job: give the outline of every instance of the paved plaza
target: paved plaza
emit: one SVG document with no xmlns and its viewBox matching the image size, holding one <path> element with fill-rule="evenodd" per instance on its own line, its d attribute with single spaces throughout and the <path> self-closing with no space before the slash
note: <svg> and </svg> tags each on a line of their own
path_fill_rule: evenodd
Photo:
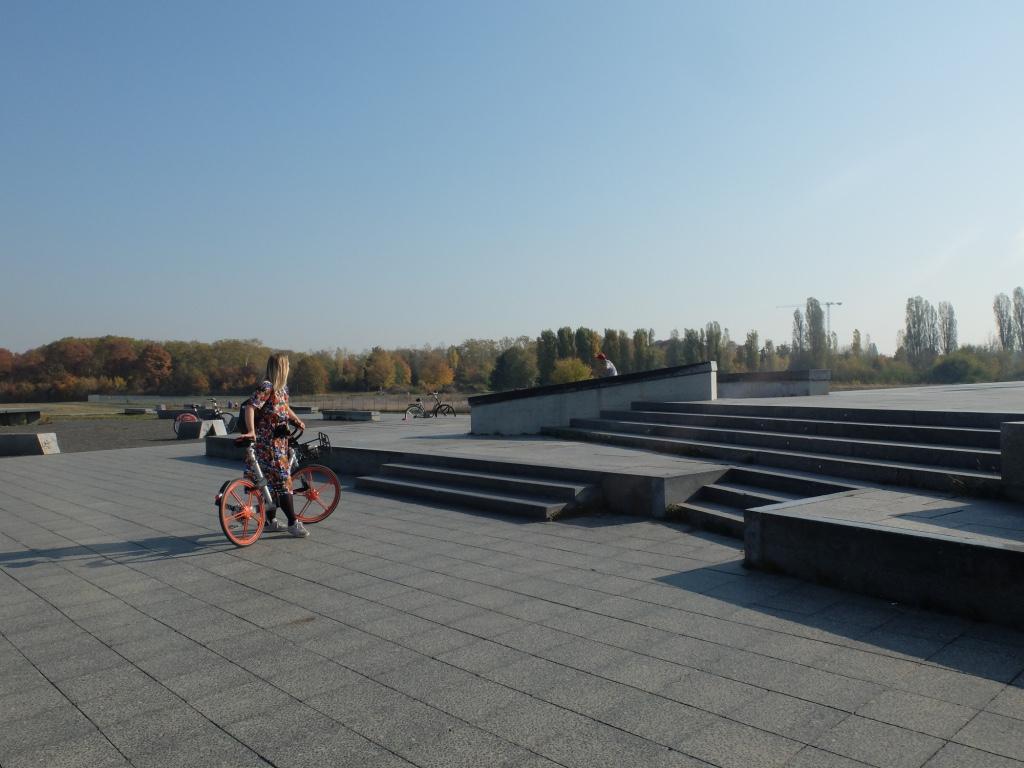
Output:
<svg viewBox="0 0 1024 768">
<path fill-rule="evenodd" d="M 918 610 L 741 568 L 741 543 L 676 525 L 625 517 L 586 517 L 544 524 L 357 493 L 346 478 L 342 507 L 303 541 L 273 534 L 244 551 L 226 544 L 211 501 L 222 481 L 238 474 L 238 464 L 205 458 L 201 442 L 169 446 L 0 460 L 0 764 L 6 768 L 91 766 L 360 766 L 583 768 L 648 766 L 949 768 L 1024 766 L 1024 633 Z M 424 443 L 445 443 L 417 423 L 405 435 Z M 335 443 L 348 426 L 330 427 Z"/>
</svg>

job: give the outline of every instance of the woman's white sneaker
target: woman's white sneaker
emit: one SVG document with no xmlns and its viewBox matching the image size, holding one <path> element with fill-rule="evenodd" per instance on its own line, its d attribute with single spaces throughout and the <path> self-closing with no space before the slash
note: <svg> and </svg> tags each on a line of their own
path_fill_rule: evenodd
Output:
<svg viewBox="0 0 1024 768">
<path fill-rule="evenodd" d="M 294 537 L 305 537 L 309 536 L 309 532 L 304 526 L 302 522 L 297 520 L 293 525 L 287 527 L 289 534 Z"/>
</svg>

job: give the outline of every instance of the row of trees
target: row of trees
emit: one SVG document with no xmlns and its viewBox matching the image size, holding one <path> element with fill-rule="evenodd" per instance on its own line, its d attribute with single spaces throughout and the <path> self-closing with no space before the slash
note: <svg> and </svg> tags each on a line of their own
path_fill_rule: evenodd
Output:
<svg viewBox="0 0 1024 768">
<path fill-rule="evenodd" d="M 880 355 L 875 345 L 856 328 L 848 345 L 841 347 L 835 334 L 829 334 L 820 302 L 813 297 L 794 312 L 791 342 L 777 345 L 751 330 L 738 342 L 717 321 L 671 333 L 668 339 L 658 340 L 653 329 L 619 330 L 563 327 L 543 330 L 536 338 L 470 339 L 454 346 L 388 349 L 377 347 L 359 354 L 340 349 L 292 354 L 291 389 L 297 394 L 315 394 L 330 391 L 398 391 L 454 389 L 468 393 L 589 379 L 594 355 L 603 351 L 623 374 L 714 359 L 723 373 L 831 367 L 834 382 L 861 385 L 994 380 L 1024 377 L 1024 289 L 1017 287 L 1010 296 L 1000 293 L 993 302 L 997 333 L 990 345 L 959 347 L 955 311 L 949 302 L 939 302 L 936 308 L 920 296 L 907 298 L 904 330 L 899 331 L 897 352 L 892 356 Z M 272 350 L 257 339 L 223 340 L 212 343 L 145 340 L 108 336 L 100 338 L 66 338 L 17 355 L 0 347 L 0 401 L 81 400 L 91 393 L 187 394 L 248 392 L 262 379 L 265 360 Z"/>
</svg>

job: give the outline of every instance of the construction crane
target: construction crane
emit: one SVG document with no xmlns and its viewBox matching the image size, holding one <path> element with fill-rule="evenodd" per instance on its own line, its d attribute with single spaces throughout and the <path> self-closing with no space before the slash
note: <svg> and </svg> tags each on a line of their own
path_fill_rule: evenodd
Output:
<svg viewBox="0 0 1024 768">
<path fill-rule="evenodd" d="M 841 301 L 827 301 L 819 303 L 826 308 L 826 318 L 828 339 L 831 339 L 831 331 L 830 314 L 832 306 L 840 306 L 844 303 Z M 801 308 L 805 305 L 801 305 L 777 305 L 777 308 Z"/>
</svg>

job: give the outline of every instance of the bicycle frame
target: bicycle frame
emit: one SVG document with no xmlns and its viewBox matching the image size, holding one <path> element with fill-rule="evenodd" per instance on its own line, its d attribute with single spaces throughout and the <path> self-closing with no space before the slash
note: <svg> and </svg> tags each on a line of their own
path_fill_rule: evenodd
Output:
<svg viewBox="0 0 1024 768">
<path fill-rule="evenodd" d="M 254 444 L 249 444 L 246 450 L 245 463 L 251 470 L 256 480 L 256 485 L 260 489 L 268 508 L 277 508 L 276 498 L 272 492 L 256 457 Z M 289 441 L 289 471 L 292 472 L 301 466 L 303 462 L 300 453 L 305 454 L 306 459 L 315 459 L 323 448 L 330 448 L 330 441 L 326 434 L 320 432 L 315 442 L 319 443 L 316 454 L 311 455 L 309 450 L 304 451 L 296 450 L 300 447 L 304 448 L 315 441 L 310 441 L 305 444 L 300 444 L 293 440 Z"/>
</svg>

